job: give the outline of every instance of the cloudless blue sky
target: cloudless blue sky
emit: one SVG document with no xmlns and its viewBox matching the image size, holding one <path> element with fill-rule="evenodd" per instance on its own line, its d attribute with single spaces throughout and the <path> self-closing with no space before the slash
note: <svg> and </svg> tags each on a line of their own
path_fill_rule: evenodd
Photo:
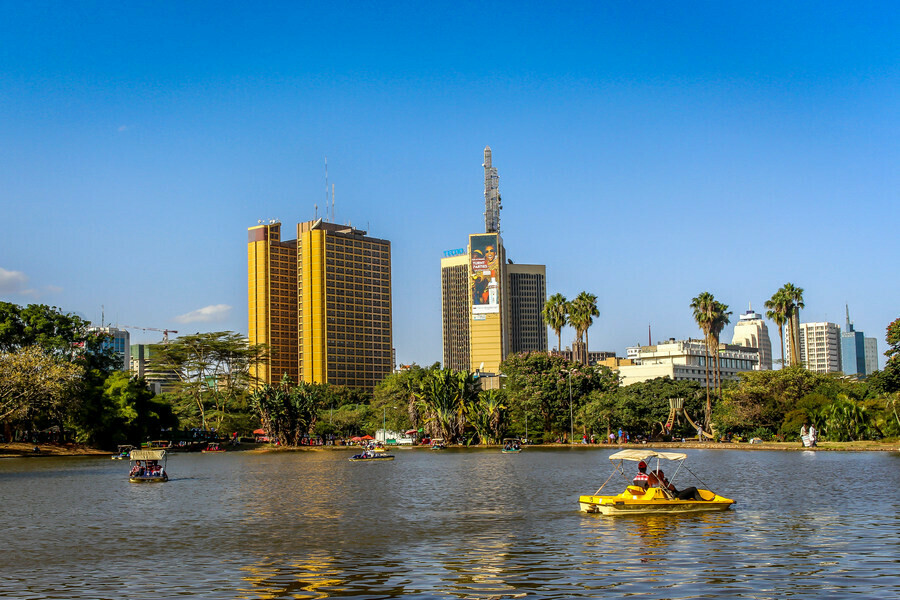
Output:
<svg viewBox="0 0 900 600">
<path fill-rule="evenodd" d="M 843 323 L 846 302 L 857 329 L 884 342 L 884 328 L 900 314 L 900 208 L 900 12 L 894 2 L 708 2 L 430 3 L 56 2 L 2 2 L 0 9 L 0 300 L 51 304 L 99 323 L 103 305 L 107 322 L 192 332 L 247 329 L 246 227 L 277 217 L 289 232 L 325 205 L 324 160 L 336 193 L 336 217 L 393 242 L 394 341 L 398 362 L 428 364 L 441 359 L 439 262 L 443 250 L 465 246 L 468 234 L 483 231 L 483 147 L 490 144 L 500 177 L 502 236 L 514 262 L 547 264 L 548 291 L 573 297 L 583 289 L 597 294 L 601 316 L 589 332 L 591 348 L 617 351 L 647 340 L 648 323 L 655 339 L 699 337 L 688 304 L 699 292 L 710 291 L 739 315 L 751 302 L 756 309 L 788 280 L 806 291 L 802 320 Z M 156 341 L 157 333 L 132 331 L 134 341 Z"/>
</svg>

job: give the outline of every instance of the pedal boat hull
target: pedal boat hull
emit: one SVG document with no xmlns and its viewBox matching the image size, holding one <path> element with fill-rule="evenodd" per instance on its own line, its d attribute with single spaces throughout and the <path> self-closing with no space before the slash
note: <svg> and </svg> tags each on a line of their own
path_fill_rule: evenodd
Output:
<svg viewBox="0 0 900 600">
<path fill-rule="evenodd" d="M 698 490 L 703 500 L 678 500 L 659 488 L 650 488 L 645 492 L 641 487 L 629 486 L 619 495 L 611 496 L 583 495 L 579 497 L 580 511 L 590 513 L 597 513 L 605 515 L 650 514 L 704 512 L 711 511 L 720 511 L 729 509 L 735 501 L 718 495 L 708 490 Z"/>
</svg>

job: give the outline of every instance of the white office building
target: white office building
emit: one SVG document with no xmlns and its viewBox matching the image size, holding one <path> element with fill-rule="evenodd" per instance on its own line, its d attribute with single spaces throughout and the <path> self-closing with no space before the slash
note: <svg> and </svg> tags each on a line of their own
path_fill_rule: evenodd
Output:
<svg viewBox="0 0 900 600">
<path fill-rule="evenodd" d="M 635 353 L 641 364 L 630 366 L 621 366 L 618 370 L 623 385 L 627 385 L 666 376 L 674 380 L 694 380 L 705 386 L 707 371 L 706 365 L 707 355 L 706 343 L 702 340 L 671 340 L 649 346 L 643 346 Z M 759 349 L 729 344 L 719 344 L 719 365 L 722 379 L 738 379 L 738 373 L 757 369 L 759 361 Z M 710 355 L 709 369 L 711 386 L 715 365 Z"/>
<path fill-rule="evenodd" d="M 841 329 L 837 324 L 826 322 L 818 322 L 816 323 L 801 323 L 799 327 L 800 361 L 807 369 L 819 373 L 842 372 L 841 350 Z M 785 352 L 785 359 L 790 365 L 790 344 L 786 343 Z"/>
<path fill-rule="evenodd" d="M 739 316 L 739 321 L 735 326 L 732 344 L 752 348 L 757 348 L 759 352 L 759 360 L 756 369 L 761 370 L 771 370 L 773 361 L 771 342 L 766 324 L 762 316 L 751 309 Z"/>
</svg>

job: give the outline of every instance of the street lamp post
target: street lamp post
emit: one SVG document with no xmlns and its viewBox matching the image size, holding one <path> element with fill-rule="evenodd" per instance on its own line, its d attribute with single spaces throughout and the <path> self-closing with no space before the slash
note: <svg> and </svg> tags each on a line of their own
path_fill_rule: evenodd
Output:
<svg viewBox="0 0 900 600">
<path fill-rule="evenodd" d="M 386 431 L 386 406 L 383 406 L 383 426 L 382 430 L 383 438 L 382 442 L 386 445 L 387 440 Z M 394 409 L 399 408 L 395 406 L 391 408 Z"/>
<path fill-rule="evenodd" d="M 570 444 L 574 443 L 574 425 L 573 416 L 572 399 L 571 376 L 571 370 L 567 370 L 568 376 L 569 396 L 570 404 L 569 402 L 570 414 Z"/>
</svg>

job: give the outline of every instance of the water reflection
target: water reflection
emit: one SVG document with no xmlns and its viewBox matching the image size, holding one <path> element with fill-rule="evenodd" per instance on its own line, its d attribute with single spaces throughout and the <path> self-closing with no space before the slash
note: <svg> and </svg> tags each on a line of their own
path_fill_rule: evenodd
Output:
<svg viewBox="0 0 900 600">
<path fill-rule="evenodd" d="M 0 463 L 0 522 L 11 550 L 0 555 L 0 598 L 150 598 L 182 596 L 188 598 L 507 598 L 526 593 L 528 598 L 593 598 L 607 594 L 674 599 L 707 597 L 764 598 L 895 597 L 900 585 L 898 535 L 900 531 L 900 461 L 897 454 L 866 454 L 691 451 L 692 470 L 738 503 L 731 511 L 677 515 L 629 515 L 610 518 L 578 512 L 577 495 L 595 490 L 608 471 L 607 451 L 531 450 L 511 456 L 485 451 L 400 451 L 394 463 L 356 464 L 337 451 L 272 454 L 174 455 L 168 465 L 174 480 L 158 486 L 130 485 L 119 461 L 83 459 L 6 460 Z M 858 491 L 869 487 L 872 472 L 884 479 L 884 492 L 876 501 Z"/>
</svg>

